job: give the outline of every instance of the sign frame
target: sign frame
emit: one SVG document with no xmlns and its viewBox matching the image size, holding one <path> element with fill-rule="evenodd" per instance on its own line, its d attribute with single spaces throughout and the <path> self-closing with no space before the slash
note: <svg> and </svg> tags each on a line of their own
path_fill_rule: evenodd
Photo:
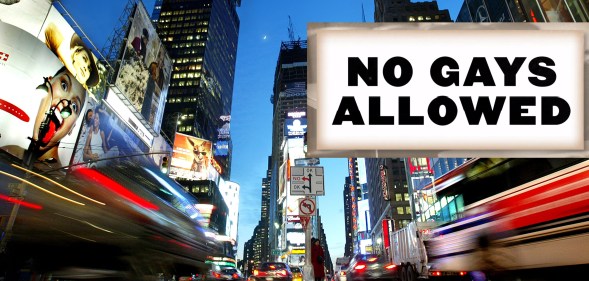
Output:
<svg viewBox="0 0 589 281">
<path fill-rule="evenodd" d="M 290 176 L 290 195 L 302 195 L 309 196 L 307 195 L 323 196 L 325 195 L 324 184 L 324 167 L 320 166 L 292 166 Z"/>
</svg>

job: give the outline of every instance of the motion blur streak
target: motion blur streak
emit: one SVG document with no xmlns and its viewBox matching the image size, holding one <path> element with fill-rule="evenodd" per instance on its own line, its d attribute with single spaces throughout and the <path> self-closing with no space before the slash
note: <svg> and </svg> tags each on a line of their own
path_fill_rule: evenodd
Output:
<svg viewBox="0 0 589 281">
<path fill-rule="evenodd" d="M 17 204 L 19 204 L 22 206 L 37 210 L 41 210 L 42 208 L 42 206 L 36 204 L 30 203 L 14 198 L 1 194 L 0 195 L 0 199 L 3 200 Z"/>
<path fill-rule="evenodd" d="M 147 172 L 153 177 L 170 192 L 175 196 L 183 199 L 186 200 L 183 196 L 171 187 L 167 182 L 162 179 L 152 171 L 144 167 L 144 170 Z"/>
<path fill-rule="evenodd" d="M 87 168 L 81 168 L 77 170 L 77 172 L 91 180 L 98 183 L 131 202 L 132 202 L 144 208 L 152 210 L 159 210 L 159 207 L 135 194 L 118 183 L 105 175 L 95 170 Z"/>
<path fill-rule="evenodd" d="M 19 180 L 36 188 L 42 191 L 59 198 L 73 203 L 76 204 L 84 206 L 85 204 L 68 198 L 52 192 L 41 187 L 37 185 L 19 177 L 12 175 L 3 171 L 0 171 L 0 174 L 2 174 L 17 180 Z"/>
<path fill-rule="evenodd" d="M 57 215 L 74 220 L 87 224 L 97 229 L 110 233 L 114 233 L 114 232 L 104 229 L 86 221 L 81 220 L 64 215 L 58 213 L 54 213 Z"/>
<path fill-rule="evenodd" d="M 54 181 L 53 180 L 42 175 L 32 171 L 13 164 L 10 165 L 25 172 L 26 172 L 42 178 L 66 190 L 81 197 L 94 202 L 101 205 L 106 205 L 105 203 L 98 201 L 86 196 L 79 193 L 66 187 L 61 184 Z"/>
<path fill-rule="evenodd" d="M 77 235 L 67 232 L 59 230 L 58 231 L 71 236 L 81 239 L 92 242 L 96 242 L 97 241 L 87 238 Z"/>
</svg>

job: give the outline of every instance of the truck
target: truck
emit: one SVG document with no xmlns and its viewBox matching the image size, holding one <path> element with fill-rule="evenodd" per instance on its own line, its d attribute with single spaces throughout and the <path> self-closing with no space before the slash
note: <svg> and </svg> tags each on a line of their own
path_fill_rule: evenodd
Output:
<svg viewBox="0 0 589 281">
<path fill-rule="evenodd" d="M 397 266 L 401 281 L 413 281 L 419 278 L 435 279 L 441 277 L 460 280 L 500 280 L 504 277 L 525 280 L 574 280 L 586 274 L 589 264 L 589 161 L 585 159 L 552 159 L 497 159 L 473 159 L 438 179 L 424 189 L 435 189 L 435 197 L 430 206 L 419 213 L 418 219 L 395 231 L 390 231 L 388 239 L 389 248 L 385 251 L 390 262 Z"/>
</svg>

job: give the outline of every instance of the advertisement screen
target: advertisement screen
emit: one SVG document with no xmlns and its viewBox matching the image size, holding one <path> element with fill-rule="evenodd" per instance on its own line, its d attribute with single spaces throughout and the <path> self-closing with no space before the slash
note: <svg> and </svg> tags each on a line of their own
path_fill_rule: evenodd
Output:
<svg viewBox="0 0 589 281">
<path fill-rule="evenodd" d="M 229 139 L 230 137 L 230 129 L 231 115 L 224 115 L 220 117 L 220 118 L 222 125 L 221 127 L 217 129 L 218 133 L 218 134 L 217 138 L 221 140 L 222 139 Z"/>
<path fill-rule="evenodd" d="M 83 112 L 83 123 L 73 163 L 87 163 L 86 167 L 103 167 L 107 165 L 112 161 L 116 159 L 126 159 L 119 157 L 124 156 L 136 155 L 133 160 L 142 159 L 154 165 L 158 164 L 154 158 L 143 154 L 149 152 L 149 147 L 139 140 L 137 136 L 125 123 L 112 107 L 108 103 L 104 102 L 102 104 L 91 101 Z M 82 167 L 83 165 L 77 166 Z"/>
<path fill-rule="evenodd" d="M 228 141 L 217 141 L 215 144 L 214 151 L 214 155 L 217 156 L 227 156 L 228 154 L 229 149 L 229 145 Z"/>
<path fill-rule="evenodd" d="M 61 61 L 80 83 L 88 90 L 91 97 L 98 100 L 104 97 L 108 88 L 106 81 L 106 67 L 101 64 L 88 46 L 69 24 L 56 8 L 52 6 L 42 27 L 38 37 Z"/>
<path fill-rule="evenodd" d="M 45 162 L 40 168 L 56 168 L 69 165 L 69 163 L 82 121 L 82 116 L 89 98 L 86 90 L 63 65 L 59 59 L 40 41 L 29 33 L 12 25 L 0 22 L 0 83 L 3 89 L 0 93 L 0 148 L 22 159 L 26 155 L 33 163 Z M 25 150 L 31 151 L 25 155 Z"/>
<path fill-rule="evenodd" d="M 286 136 L 289 137 L 303 137 L 307 130 L 307 118 L 302 117 L 304 118 L 296 118 L 298 119 L 291 118 L 285 119 L 285 126 L 284 131 Z"/>
<path fill-rule="evenodd" d="M 171 60 L 160 40 L 143 5 L 139 3 L 136 7 L 124 49 L 121 65 L 116 79 L 115 84 L 125 98 L 131 103 L 133 110 L 137 115 L 142 116 L 149 126 L 153 127 L 156 132 L 159 132 L 163 115 L 164 104 L 166 99 L 171 71 Z"/>
<path fill-rule="evenodd" d="M 203 180 L 207 179 L 209 166 L 210 168 L 212 153 L 212 145 L 210 141 L 182 134 L 176 133 L 174 141 L 173 153 L 170 171 L 170 177 L 175 178 L 182 178 L 196 180 Z"/>
<path fill-rule="evenodd" d="M 286 201 L 286 211 L 287 221 L 290 222 L 298 221 L 300 220 L 299 215 L 299 199 L 301 199 L 305 197 L 303 196 L 296 196 L 288 195 Z"/>
<path fill-rule="evenodd" d="M 13 25 L 31 34 L 36 37 L 39 33 L 44 21 L 51 6 L 51 0 L 27 0 L 14 3 L 3 3 L 7 1 L 0 1 L 0 21 Z M 13 2 L 15 1 L 6 0 L 9 2 Z"/>
</svg>

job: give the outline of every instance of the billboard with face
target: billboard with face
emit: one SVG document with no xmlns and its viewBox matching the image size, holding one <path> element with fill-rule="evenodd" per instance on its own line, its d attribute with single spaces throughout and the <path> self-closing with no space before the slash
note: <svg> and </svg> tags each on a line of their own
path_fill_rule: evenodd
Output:
<svg viewBox="0 0 589 281">
<path fill-rule="evenodd" d="M 77 81 L 75 77 L 45 45 L 29 33 L 12 25 L 0 22 L 0 83 L 3 89 L 0 93 L 0 148 L 22 159 L 26 157 L 34 163 L 45 162 L 40 168 L 57 168 L 69 164 L 74 146 L 82 120 L 81 116 L 89 98 L 86 89 Z"/>
<path fill-rule="evenodd" d="M 118 72 L 115 84 L 133 107 L 132 110 L 142 117 L 157 132 L 159 132 L 170 77 L 172 64 L 171 60 L 159 38 L 143 5 L 140 3 L 136 6 L 124 49 L 121 66 Z"/>
<path fill-rule="evenodd" d="M 195 180 L 203 180 L 208 179 L 208 171 L 211 163 L 212 151 L 212 143 L 206 140 L 178 133 L 176 133 L 175 137 L 170 171 L 169 175 L 173 178 L 181 178 Z"/>
<path fill-rule="evenodd" d="M 107 86 L 105 75 L 107 71 L 106 67 L 98 61 L 97 57 L 93 54 L 86 44 L 74 30 L 56 8 L 52 6 L 42 27 L 38 37 L 61 61 L 74 76 L 89 92 L 92 97 L 99 101 L 106 94 Z"/>
<path fill-rule="evenodd" d="M 127 159 L 123 156 L 139 155 L 150 151 L 149 147 L 140 140 L 135 131 L 126 124 L 122 118 L 117 114 L 119 110 L 116 106 L 105 101 L 98 103 L 91 100 L 88 104 L 87 108 L 83 111 L 83 125 L 73 161 L 74 164 L 85 163 L 90 167 L 99 167 L 108 165 L 110 161 Z M 158 154 L 158 158 L 146 155 L 136 156 L 130 160 L 137 161 L 142 160 L 146 163 L 150 163 L 156 166 L 160 164 L 162 155 Z M 112 92 L 108 94 L 115 96 Z"/>
</svg>

